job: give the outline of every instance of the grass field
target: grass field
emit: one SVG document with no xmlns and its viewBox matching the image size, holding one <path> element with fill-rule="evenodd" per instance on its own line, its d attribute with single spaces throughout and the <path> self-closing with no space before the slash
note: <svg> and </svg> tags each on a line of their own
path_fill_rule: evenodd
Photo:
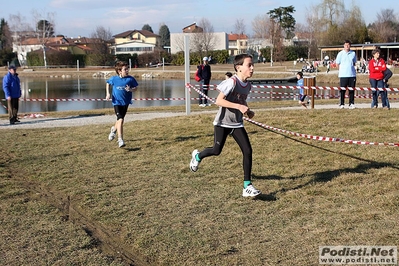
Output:
<svg viewBox="0 0 399 266">
<path fill-rule="evenodd" d="M 0 162 L 0 264 L 5 265 L 282 265 L 318 265 L 318 247 L 325 245 L 399 245 L 399 151 L 399 147 L 362 145 L 312 140 L 262 128 L 247 122 L 246 126 L 253 148 L 253 184 L 264 193 L 256 200 L 241 198 L 243 176 L 241 151 L 230 137 L 221 155 L 203 160 L 197 173 L 191 173 L 188 167 L 192 150 L 211 146 L 213 142 L 213 114 L 201 114 L 172 118 L 129 122 L 125 123 L 125 148 L 119 149 L 116 143 L 107 141 L 110 124 L 69 128 L 41 129 L 3 129 Z M 342 110 L 294 110 L 266 109 L 283 103 L 254 104 L 255 120 L 273 127 L 306 134 L 375 142 L 399 143 L 399 110 L 368 109 Z M 147 107 L 140 115 L 161 109 Z"/>
</svg>

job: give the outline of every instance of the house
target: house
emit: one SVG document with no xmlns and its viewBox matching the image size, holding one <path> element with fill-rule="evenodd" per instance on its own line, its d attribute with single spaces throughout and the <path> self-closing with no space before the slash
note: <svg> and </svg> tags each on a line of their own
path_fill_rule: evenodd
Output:
<svg viewBox="0 0 399 266">
<path fill-rule="evenodd" d="M 21 65 L 26 65 L 26 61 L 27 55 L 28 53 L 33 51 L 42 50 L 43 48 L 48 49 L 52 45 L 59 45 L 68 46 L 69 44 L 67 39 L 63 36 L 56 36 L 58 37 L 53 37 L 47 38 L 43 40 L 35 37 L 30 37 L 21 39 L 21 40 L 16 42 L 15 40 L 13 43 L 13 52 L 15 52 Z"/>
<path fill-rule="evenodd" d="M 200 27 L 195 24 L 197 23 L 193 23 L 193 24 L 187 26 L 183 28 L 183 33 L 196 33 L 203 32 L 203 28 Z"/>
<path fill-rule="evenodd" d="M 190 44 L 190 51 L 194 51 L 198 50 L 198 43 L 202 42 L 205 38 L 208 42 L 208 46 L 212 48 L 212 50 L 228 50 L 228 37 L 226 33 L 222 32 L 212 32 L 204 33 L 202 28 L 194 23 L 190 25 L 183 28 L 182 33 L 171 33 L 170 35 L 171 53 L 174 54 L 179 52 L 184 51 L 184 42 L 185 36 L 189 36 Z M 204 35 L 206 36 L 203 39 L 202 36 Z"/>
<path fill-rule="evenodd" d="M 196 47 L 198 36 L 195 36 L 200 33 L 171 33 L 170 36 L 171 49 L 171 53 L 174 54 L 179 52 L 184 51 L 184 38 L 185 36 L 189 36 L 190 42 L 190 51 L 196 51 Z M 212 48 L 212 50 L 227 50 L 228 48 L 228 37 L 227 33 L 223 32 L 214 32 L 212 33 L 207 33 L 212 36 L 211 39 L 212 39 L 210 45 Z"/>
<path fill-rule="evenodd" d="M 27 38 L 22 40 L 18 42 L 13 42 L 13 51 L 17 53 L 19 62 L 22 66 L 26 65 L 26 59 L 28 53 L 33 51 L 42 50 L 44 46 L 45 50 L 67 51 L 73 54 L 89 54 L 99 50 L 99 44 L 106 46 L 106 44 L 101 40 L 97 38 L 85 38 L 87 37 L 70 38 L 60 35 L 60 36 L 45 38 L 44 40 L 34 37 Z"/>
<path fill-rule="evenodd" d="M 129 54 L 133 55 L 134 53 L 138 54 L 149 53 L 155 52 L 156 48 L 160 47 L 160 36 L 149 31 L 145 30 L 130 30 L 114 35 L 114 44 L 112 47 L 115 55 L 122 54 Z"/>
<path fill-rule="evenodd" d="M 232 56 L 233 56 L 247 52 L 248 48 L 248 36 L 244 34 L 232 34 L 232 33 L 228 35 L 228 45 L 229 55 Z"/>
</svg>

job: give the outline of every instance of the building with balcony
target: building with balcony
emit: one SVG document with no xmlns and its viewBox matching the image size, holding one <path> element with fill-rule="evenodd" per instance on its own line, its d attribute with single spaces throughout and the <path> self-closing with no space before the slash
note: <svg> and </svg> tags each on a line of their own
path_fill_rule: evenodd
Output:
<svg viewBox="0 0 399 266">
<path fill-rule="evenodd" d="M 115 55 L 122 54 L 132 54 L 130 55 L 136 54 L 151 53 L 155 51 L 160 45 L 160 36 L 149 31 L 145 30 L 130 30 L 114 35 L 114 44 L 112 47 Z"/>
</svg>

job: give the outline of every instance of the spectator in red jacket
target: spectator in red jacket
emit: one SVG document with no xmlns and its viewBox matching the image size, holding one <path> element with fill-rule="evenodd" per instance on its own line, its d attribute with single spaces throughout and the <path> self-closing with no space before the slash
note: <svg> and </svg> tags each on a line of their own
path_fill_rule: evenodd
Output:
<svg viewBox="0 0 399 266">
<path fill-rule="evenodd" d="M 373 49 L 372 54 L 373 58 L 369 61 L 369 80 L 371 87 L 371 88 L 375 88 L 376 90 L 372 92 L 373 96 L 372 102 L 371 105 L 372 108 L 377 108 L 378 106 L 378 98 L 380 94 L 383 108 L 388 108 L 386 104 L 387 103 L 386 99 L 387 95 L 384 91 L 379 91 L 378 88 L 384 88 L 384 72 L 387 68 L 385 62 L 381 57 L 380 59 L 380 49 Z"/>
</svg>

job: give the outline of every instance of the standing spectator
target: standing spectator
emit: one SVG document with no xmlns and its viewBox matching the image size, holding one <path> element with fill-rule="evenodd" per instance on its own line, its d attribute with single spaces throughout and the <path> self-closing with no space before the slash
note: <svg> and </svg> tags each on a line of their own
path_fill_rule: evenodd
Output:
<svg viewBox="0 0 399 266">
<path fill-rule="evenodd" d="M 8 73 L 4 76 L 3 81 L 3 91 L 4 91 L 8 106 L 9 120 L 11 125 L 15 124 L 16 122 L 20 122 L 18 118 L 19 100 L 22 94 L 21 91 L 20 80 L 16 71 L 16 67 L 14 65 L 10 65 L 8 68 Z"/>
<path fill-rule="evenodd" d="M 384 72 L 387 68 L 385 62 L 381 57 L 380 59 L 380 49 L 375 49 L 371 52 L 373 57 L 369 62 L 369 80 L 371 87 L 375 89 L 372 93 L 373 97 L 372 99 L 371 108 L 377 108 L 378 106 L 378 98 L 380 94 L 383 108 L 387 108 L 386 95 L 385 91 L 381 91 L 377 90 L 380 88 L 384 88 Z"/>
<path fill-rule="evenodd" d="M 222 81 L 218 86 L 219 92 L 215 103 L 220 107 L 213 122 L 214 126 L 214 138 L 213 147 L 206 148 L 200 152 L 197 149 L 192 152 L 192 157 L 190 163 L 190 170 L 196 172 L 201 161 L 207 157 L 220 155 L 222 151 L 228 136 L 232 136 L 241 149 L 243 156 L 243 161 L 244 179 L 242 197 L 255 197 L 262 193 L 254 187 L 251 182 L 252 160 L 252 149 L 248 135 L 244 127 L 243 116 L 246 115 L 251 118 L 256 114 L 248 108 L 246 100 L 252 86 L 248 80 L 253 74 L 254 66 L 252 56 L 248 54 L 240 54 L 235 57 L 234 62 L 234 68 L 237 74 L 230 78 Z"/>
<path fill-rule="evenodd" d="M 383 80 L 384 84 L 384 88 L 389 88 L 388 80 L 392 77 L 393 73 L 392 72 L 388 67 L 384 72 L 384 78 Z M 390 109 L 390 105 L 388 95 L 388 91 L 384 91 L 386 95 L 385 94 L 386 102 L 386 106 L 389 110 Z"/>
<path fill-rule="evenodd" d="M 355 88 L 356 84 L 356 71 L 355 67 L 357 60 L 355 52 L 350 49 L 352 43 L 348 40 L 345 40 L 344 45 L 344 49 L 338 53 L 336 60 L 339 70 L 340 87 L 347 88 L 345 91 L 341 89 L 340 94 L 340 108 L 343 109 L 344 107 L 345 94 L 347 90 L 349 90 L 348 95 L 349 93 L 349 109 L 355 109 L 354 100 L 354 90 L 347 89 L 348 87 Z"/>
<path fill-rule="evenodd" d="M 118 133 L 118 144 L 120 148 L 125 146 L 125 143 L 123 139 L 123 129 L 124 119 L 128 109 L 129 104 L 132 102 L 132 92 L 137 89 L 138 84 L 135 78 L 128 74 L 129 68 L 128 64 L 122 61 L 118 61 L 115 66 L 116 76 L 113 76 L 107 80 L 106 87 L 106 100 L 110 100 L 110 93 L 109 89 L 112 85 L 112 102 L 117 119 L 114 126 L 111 127 L 111 131 L 108 138 L 111 142 L 115 137 Z"/>
<path fill-rule="evenodd" d="M 200 83 L 201 85 L 201 90 L 206 96 L 208 95 L 208 91 L 211 78 L 211 68 L 209 64 L 208 63 L 208 57 L 204 57 L 203 59 L 203 63 L 198 69 L 198 75 L 201 79 Z M 200 95 L 199 105 L 203 107 L 208 106 L 208 104 L 207 100 L 204 96 Z"/>
</svg>

